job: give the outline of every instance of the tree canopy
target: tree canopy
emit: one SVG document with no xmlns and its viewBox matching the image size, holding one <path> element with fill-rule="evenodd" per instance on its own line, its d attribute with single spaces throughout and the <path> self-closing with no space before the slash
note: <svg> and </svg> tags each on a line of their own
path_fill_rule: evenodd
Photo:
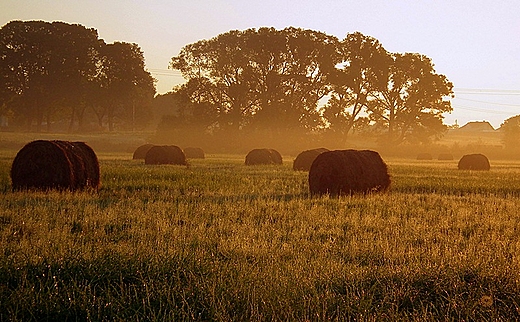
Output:
<svg viewBox="0 0 520 322">
<path fill-rule="evenodd" d="M 444 75 L 436 73 L 432 60 L 427 56 L 415 53 L 389 53 L 377 39 L 358 32 L 348 34 L 341 40 L 322 32 L 291 27 L 280 30 L 269 28 L 234 30 L 184 46 L 177 56 L 172 57 L 169 67 L 180 71 L 187 82 L 169 93 L 155 97 L 155 80 L 145 68 L 143 52 L 137 44 L 121 42 L 106 44 L 93 28 L 60 22 L 28 21 L 13 21 L 0 28 L 0 114 L 11 116 L 15 123 L 40 132 L 45 124 L 50 131 L 52 124 L 65 123 L 69 131 L 94 123 L 112 130 L 117 128 L 136 129 L 152 119 L 150 110 L 158 106 L 166 118 L 161 124 L 161 129 L 170 127 L 206 133 L 245 133 L 262 132 L 274 138 L 287 136 L 287 132 L 295 132 L 297 137 L 326 132 L 344 142 L 352 131 L 363 129 L 379 134 L 387 143 L 424 142 L 443 133 L 447 128 L 443 123 L 443 114 L 452 110 L 449 98 L 453 96 L 452 84 Z"/>
<path fill-rule="evenodd" d="M 0 94 L 0 104 L 13 115 L 15 122 L 23 124 L 30 130 L 35 126 L 37 131 L 41 130 L 44 123 L 49 131 L 52 123 L 69 122 L 69 130 L 73 129 L 76 120 L 79 127 L 84 125 L 87 110 L 98 115 L 98 122 L 101 126 L 105 121 L 113 129 L 114 118 L 119 118 L 121 122 L 131 123 L 128 110 L 133 108 L 149 105 L 155 93 L 154 81 L 149 72 L 144 70 L 144 56 L 136 44 L 121 43 L 107 44 L 99 38 L 96 30 L 76 24 L 69 24 L 62 22 L 26 21 L 11 21 L 0 29 L 0 67 L 2 76 Z"/>
<path fill-rule="evenodd" d="M 172 57 L 170 68 L 179 70 L 188 82 L 195 85 L 184 89 L 198 103 L 204 102 L 206 107 L 214 110 L 214 126 L 222 131 L 227 129 L 242 130 L 268 129 L 275 132 L 296 129 L 309 132 L 324 131 L 335 132 L 343 141 L 354 128 L 371 126 L 381 132 L 388 143 L 397 144 L 407 141 L 424 142 L 446 130 L 442 114 L 452 110 L 448 99 L 453 95 L 452 85 L 445 76 L 435 72 L 431 59 L 423 55 L 412 53 L 388 53 L 377 39 L 356 32 L 347 35 L 343 40 L 315 31 L 290 27 L 282 30 L 266 28 L 231 31 L 208 40 L 202 40 L 184 47 L 178 56 Z"/>
</svg>

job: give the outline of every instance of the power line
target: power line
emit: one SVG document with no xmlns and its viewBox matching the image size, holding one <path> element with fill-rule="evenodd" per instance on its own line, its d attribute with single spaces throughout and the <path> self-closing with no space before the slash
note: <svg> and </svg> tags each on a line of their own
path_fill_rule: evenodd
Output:
<svg viewBox="0 0 520 322">
<path fill-rule="evenodd" d="M 508 115 L 515 114 L 515 112 L 508 111 L 494 110 L 477 108 L 465 106 L 464 105 L 454 104 L 453 106 L 460 109 L 473 111 L 478 112 L 486 113 L 491 114 L 495 114 Z"/>
<path fill-rule="evenodd" d="M 515 90 L 493 89 L 485 89 L 465 88 L 455 88 L 453 89 L 456 94 L 467 94 L 488 95 L 520 95 L 520 90 Z"/>
<path fill-rule="evenodd" d="M 461 98 L 456 98 L 460 100 L 475 102 L 480 103 L 482 103 L 496 105 L 504 106 L 519 107 L 520 107 L 520 105 L 516 104 L 512 104 L 500 103 L 484 101 L 476 100 Z"/>
</svg>

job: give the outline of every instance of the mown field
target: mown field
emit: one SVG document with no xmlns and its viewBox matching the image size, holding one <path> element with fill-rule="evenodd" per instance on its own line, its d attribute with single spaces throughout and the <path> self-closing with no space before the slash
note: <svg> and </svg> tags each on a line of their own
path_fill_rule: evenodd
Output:
<svg viewBox="0 0 520 322">
<path fill-rule="evenodd" d="M 484 320 L 503 321 L 520 319 L 520 162 L 491 160 L 490 172 L 457 171 L 455 161 L 386 160 L 392 179 L 391 190 L 384 194 L 335 198 L 310 198 L 306 172 L 292 172 L 292 158 L 286 157 L 283 166 L 245 166 L 242 155 L 208 155 L 205 160 L 191 160 L 190 166 L 145 166 L 142 161 L 131 160 L 131 153 L 99 153 L 103 187 L 97 192 L 11 192 L 9 170 L 17 150 L 0 151 L 0 321 L 54 320 L 95 321 L 158 321 L 173 320 L 254 321 L 392 321 L 399 320 L 422 321 Z"/>
</svg>

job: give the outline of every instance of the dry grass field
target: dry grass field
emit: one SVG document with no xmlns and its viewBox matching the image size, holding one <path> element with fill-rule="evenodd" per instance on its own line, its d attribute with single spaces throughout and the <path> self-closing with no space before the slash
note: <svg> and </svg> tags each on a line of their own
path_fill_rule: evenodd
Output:
<svg viewBox="0 0 520 322">
<path fill-rule="evenodd" d="M 292 158 L 285 155 L 283 165 L 244 166 L 244 155 L 207 154 L 205 159 L 192 159 L 189 166 L 145 165 L 143 160 L 132 160 L 132 151 L 100 152 L 101 186 L 100 191 L 66 192 L 11 192 L 9 172 L 17 148 L 5 147 L 0 155 L 0 321 L 78 320 L 83 321 L 123 320 L 304 321 L 388 321 L 519 320 L 520 313 L 520 162 L 491 159 L 491 171 L 458 171 L 456 161 L 418 161 L 411 159 L 386 158 L 393 184 L 387 193 L 334 198 L 309 196 L 307 172 L 292 171 Z"/>
</svg>

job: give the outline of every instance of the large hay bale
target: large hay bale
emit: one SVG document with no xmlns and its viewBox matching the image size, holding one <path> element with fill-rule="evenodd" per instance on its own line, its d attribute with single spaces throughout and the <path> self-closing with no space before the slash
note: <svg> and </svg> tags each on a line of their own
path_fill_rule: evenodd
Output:
<svg viewBox="0 0 520 322">
<path fill-rule="evenodd" d="M 334 196 L 341 195 L 349 195 L 355 193 L 364 193 L 385 191 L 390 185 L 390 177 L 385 163 L 377 152 L 369 150 L 337 150 L 320 153 L 316 158 L 312 164 L 309 173 L 309 185 L 311 194 L 329 194 Z"/>
<path fill-rule="evenodd" d="M 54 141 L 37 140 L 26 144 L 17 154 L 13 162 L 11 169 L 12 190 L 34 189 L 45 190 L 49 189 L 72 190 L 83 189 L 87 187 L 98 188 L 99 184 L 99 166 L 95 153 L 89 146 L 82 142 Z"/>
<path fill-rule="evenodd" d="M 273 149 L 269 149 L 263 148 L 265 149 L 253 149 L 246 155 L 245 162 L 246 165 L 260 165 L 279 164 L 283 164 L 283 160 L 279 152 Z"/>
<path fill-rule="evenodd" d="M 439 153 L 438 160 L 445 161 L 449 161 L 454 160 L 454 158 L 452 154 L 448 153 L 441 153 L 440 155 Z"/>
<path fill-rule="evenodd" d="M 428 153 L 420 153 L 418 154 L 416 159 L 419 160 L 433 160 L 433 158 L 432 154 Z"/>
<path fill-rule="evenodd" d="M 316 149 L 306 150 L 297 155 L 297 156 L 293 162 L 293 170 L 298 171 L 309 171 L 312 164 L 316 157 L 322 153 L 325 152 L 329 151 L 328 149 L 324 148 L 318 148 Z"/>
<path fill-rule="evenodd" d="M 195 147 L 187 147 L 184 149 L 184 153 L 186 157 L 186 158 L 197 159 L 203 159 L 205 158 L 205 154 L 203 150 L 201 148 Z"/>
<path fill-rule="evenodd" d="M 145 164 L 154 165 L 168 164 L 181 165 L 187 165 L 186 158 L 185 154 L 180 147 L 171 145 L 165 145 L 163 146 L 154 146 L 150 148 L 145 157 Z"/>
<path fill-rule="evenodd" d="M 96 154 L 92 148 L 84 142 L 72 142 L 81 152 L 82 156 L 85 161 L 86 181 L 86 186 L 91 188 L 98 189 L 100 185 L 100 173 L 99 162 Z"/>
<path fill-rule="evenodd" d="M 133 155 L 133 159 L 145 159 L 146 154 L 149 150 L 151 148 L 155 145 L 152 144 L 145 144 L 140 146 L 134 151 Z"/>
<path fill-rule="evenodd" d="M 486 171 L 490 170 L 490 164 L 488 159 L 485 155 L 481 154 L 468 154 L 470 155 L 465 155 L 459 160 L 458 165 L 458 169 L 461 170 L 479 170 Z"/>
</svg>

